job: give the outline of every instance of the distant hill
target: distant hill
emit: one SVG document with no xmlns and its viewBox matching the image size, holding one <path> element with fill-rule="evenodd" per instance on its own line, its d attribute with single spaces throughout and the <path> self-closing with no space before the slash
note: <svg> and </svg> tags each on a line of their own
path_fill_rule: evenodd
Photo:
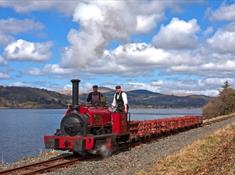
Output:
<svg viewBox="0 0 235 175">
<path fill-rule="evenodd" d="M 67 95 L 64 95 L 53 91 L 45 90 L 47 89 L 42 89 L 27 87 L 6 87 L 0 86 L 0 108 L 66 108 L 68 102 L 70 101 L 71 97 Z"/>
<path fill-rule="evenodd" d="M 99 91 L 102 93 L 106 93 L 114 91 L 113 89 L 106 87 L 99 87 Z"/>
<path fill-rule="evenodd" d="M 207 102 L 213 99 L 213 97 L 210 97 L 202 95 L 194 95 L 182 96 L 168 95 L 157 93 L 151 91 L 145 90 L 133 90 L 127 92 L 128 98 L 129 103 L 131 107 L 161 107 L 166 108 L 170 107 L 174 108 L 187 107 L 200 107 L 204 106 Z M 106 96 L 107 102 L 109 104 L 113 103 L 112 102 L 115 91 L 113 90 L 106 93 L 102 93 Z M 81 98 L 81 101 L 85 101 L 87 96 L 87 94 L 82 94 L 80 98 Z"/>
<path fill-rule="evenodd" d="M 56 92 L 43 89 L 27 87 L 8 87 L 0 86 L 0 108 L 66 108 L 67 104 L 71 102 L 71 95 L 66 95 Z M 172 107 L 201 107 L 206 104 L 210 100 L 214 98 L 206 96 L 200 95 L 179 96 L 171 95 L 167 95 L 153 92 L 146 90 L 134 90 L 127 92 L 130 107 L 165 107 L 163 108 Z M 106 98 L 107 99 L 107 103 L 109 106 L 112 102 L 115 91 L 108 88 L 102 87 L 101 90 Z M 80 94 L 80 100 L 83 104 L 86 100 L 87 94 Z"/>
</svg>

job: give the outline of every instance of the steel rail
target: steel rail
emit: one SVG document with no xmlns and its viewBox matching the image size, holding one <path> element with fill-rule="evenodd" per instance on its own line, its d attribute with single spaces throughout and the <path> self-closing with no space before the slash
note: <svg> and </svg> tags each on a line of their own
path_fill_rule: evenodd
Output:
<svg viewBox="0 0 235 175">
<path fill-rule="evenodd" d="M 215 118 L 207 119 L 203 119 L 203 124 L 201 125 L 208 125 L 218 122 L 225 120 L 230 118 L 235 117 L 235 113 L 230 114 L 216 117 Z"/>
<path fill-rule="evenodd" d="M 74 157 L 70 155 L 70 156 L 63 157 L 59 157 L 52 159 L 35 163 L 30 164 L 23 166 L 18 167 L 5 170 L 0 172 L 0 175 L 16 174 L 23 175 L 29 175 L 36 174 L 41 172 L 45 172 L 55 168 L 62 167 L 66 165 L 70 165 L 76 162 L 79 162 L 80 160 L 80 158 L 74 158 Z"/>
</svg>

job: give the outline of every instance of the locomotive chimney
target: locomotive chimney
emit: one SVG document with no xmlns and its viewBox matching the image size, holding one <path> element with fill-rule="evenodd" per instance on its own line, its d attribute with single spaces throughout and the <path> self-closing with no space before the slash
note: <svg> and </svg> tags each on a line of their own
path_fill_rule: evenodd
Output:
<svg viewBox="0 0 235 175">
<path fill-rule="evenodd" d="M 79 84 L 80 80 L 78 79 L 73 79 L 72 81 L 71 79 L 72 85 L 72 105 L 73 109 L 76 109 L 78 107 L 79 101 Z"/>
</svg>

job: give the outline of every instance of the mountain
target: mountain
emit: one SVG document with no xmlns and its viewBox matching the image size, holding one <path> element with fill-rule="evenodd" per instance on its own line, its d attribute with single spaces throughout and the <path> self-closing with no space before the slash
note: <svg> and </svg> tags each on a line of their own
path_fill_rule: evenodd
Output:
<svg viewBox="0 0 235 175">
<path fill-rule="evenodd" d="M 112 89 L 107 87 L 99 87 L 99 92 L 104 93 L 110 92 L 115 90 Z M 62 94 L 69 95 L 72 93 L 72 89 L 68 89 L 64 90 L 65 89 L 57 91 Z M 87 92 L 92 91 L 92 87 L 90 90 L 86 91 Z M 85 92 L 84 94 L 86 94 Z"/>
<path fill-rule="evenodd" d="M 151 91 L 145 90 L 134 90 L 126 92 L 128 97 L 128 101 L 131 107 L 165 107 L 163 108 L 172 107 L 178 107 L 176 108 L 185 107 L 200 107 L 204 106 L 207 102 L 213 99 L 213 97 L 210 97 L 202 95 L 191 95 L 185 96 L 168 95 L 157 93 Z M 113 90 L 102 94 L 106 97 L 107 103 L 107 104 L 111 104 L 112 102 L 115 91 Z M 82 94 L 80 97 L 81 101 L 83 102 L 86 100 L 87 94 Z"/>
<path fill-rule="evenodd" d="M 47 89 L 42 89 L 27 87 L 8 87 L 0 86 L 0 108 L 66 108 L 68 102 L 70 101 L 71 97 L 67 95 L 64 95 L 53 91 L 45 90 Z"/>
<path fill-rule="evenodd" d="M 99 87 L 99 91 L 102 93 L 106 93 L 114 91 L 113 89 L 106 87 Z"/>
<path fill-rule="evenodd" d="M 0 86 L 0 108 L 66 108 L 67 104 L 71 102 L 71 96 L 48 90 L 28 87 L 8 87 Z M 208 101 L 214 99 L 211 97 L 200 95 L 179 96 L 171 95 L 167 95 L 153 92 L 146 90 L 141 89 L 139 90 L 133 90 L 127 92 L 130 107 L 166 107 L 164 108 L 171 107 L 201 107 L 207 103 Z M 111 105 L 115 91 L 108 88 L 102 87 L 101 91 L 106 98 L 107 104 Z M 81 103 L 86 102 L 87 94 L 81 94 L 80 99 Z"/>
</svg>

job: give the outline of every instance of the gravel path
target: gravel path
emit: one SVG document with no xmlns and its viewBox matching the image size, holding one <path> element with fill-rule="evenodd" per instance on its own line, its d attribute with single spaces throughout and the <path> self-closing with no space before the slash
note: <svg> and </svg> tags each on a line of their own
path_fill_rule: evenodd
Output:
<svg viewBox="0 0 235 175">
<path fill-rule="evenodd" d="M 122 152 L 111 157 L 102 160 L 92 161 L 84 161 L 74 166 L 67 168 L 61 169 L 55 172 L 49 173 L 51 175 L 65 174 L 66 175 L 127 175 L 131 175 L 143 169 L 145 169 L 152 165 L 153 165 L 154 161 L 161 159 L 164 156 L 171 154 L 176 151 L 198 139 L 199 139 L 228 124 L 235 122 L 235 117 L 216 123 L 210 125 L 197 128 L 184 132 L 171 136 L 166 137 L 158 140 L 158 141 L 152 143 L 144 144 L 138 146 L 128 151 Z"/>
</svg>

